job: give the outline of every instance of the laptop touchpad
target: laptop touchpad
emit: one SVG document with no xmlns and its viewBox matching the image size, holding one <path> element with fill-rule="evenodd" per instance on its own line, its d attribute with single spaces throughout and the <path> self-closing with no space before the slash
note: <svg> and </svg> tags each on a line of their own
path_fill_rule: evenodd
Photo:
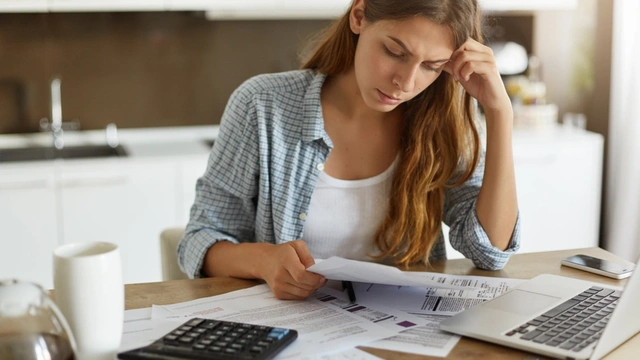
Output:
<svg viewBox="0 0 640 360">
<path fill-rule="evenodd" d="M 557 302 L 559 298 L 551 296 L 520 290 L 515 290 L 484 304 L 484 306 L 498 310 L 523 315 L 533 314 Z"/>
</svg>

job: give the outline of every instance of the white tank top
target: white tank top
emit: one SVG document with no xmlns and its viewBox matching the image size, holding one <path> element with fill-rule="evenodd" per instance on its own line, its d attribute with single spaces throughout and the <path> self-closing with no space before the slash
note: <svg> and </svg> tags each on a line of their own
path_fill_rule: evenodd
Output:
<svg viewBox="0 0 640 360">
<path fill-rule="evenodd" d="M 399 157 L 396 157 L 391 166 L 381 174 L 373 177 L 361 180 L 342 180 L 331 177 L 323 171 L 320 175 L 311 198 L 303 233 L 303 240 L 306 242 L 312 256 L 317 259 L 325 259 L 335 255 L 350 259 L 368 261 L 375 260 L 367 255 L 380 253 L 375 245 L 374 236 L 386 215 L 387 209 L 387 203 L 394 173 Z"/>
</svg>

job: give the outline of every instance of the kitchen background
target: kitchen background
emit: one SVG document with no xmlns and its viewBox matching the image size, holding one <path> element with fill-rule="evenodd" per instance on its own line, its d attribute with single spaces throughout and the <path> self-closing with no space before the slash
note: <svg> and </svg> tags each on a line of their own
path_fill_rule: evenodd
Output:
<svg viewBox="0 0 640 360">
<path fill-rule="evenodd" d="M 330 20 L 207 20 L 202 12 L 94 12 L 90 13 L 70 13 L 0 14 L 0 134 L 37 132 L 41 118 L 50 117 L 50 78 L 54 75 L 62 76 L 62 104 L 65 121 L 77 120 L 83 130 L 101 129 L 111 122 L 122 128 L 133 128 L 217 124 L 229 95 L 245 79 L 258 73 L 282 71 L 299 68 L 300 57 L 312 36 L 328 24 Z M 594 35 L 597 20 L 596 0 L 581 0 L 574 10 L 527 12 L 496 13 L 487 15 L 487 35 L 490 41 L 513 41 L 524 46 L 528 53 L 537 55 L 542 60 L 543 80 L 547 84 L 548 100 L 559 105 L 559 114 L 569 111 L 588 114 L 589 127 L 601 133 L 606 118 L 588 107 L 598 95 L 594 93 L 594 77 L 605 65 L 594 62 L 594 49 L 603 49 Z"/>
<path fill-rule="evenodd" d="M 114 12 L 99 13 L 0 14 L 0 109 L 0 133 L 38 132 L 40 118 L 50 116 L 50 99 L 49 78 L 55 74 L 61 75 L 63 115 L 66 121 L 78 120 L 83 130 L 104 128 L 110 122 L 121 128 L 134 128 L 218 124 L 226 101 L 234 88 L 251 75 L 293 69 L 298 66 L 297 53 L 306 38 L 326 25 L 327 21 L 316 20 L 296 21 L 208 21 L 202 13 L 184 12 Z"/>
<path fill-rule="evenodd" d="M 281 6 L 270 14 L 246 5 L 281 3 L 322 9 L 332 4 L 344 4 L 346 0 L 215 0 L 139 0 L 135 1 L 69 0 L 0 0 L 0 226 L 4 233 L 0 245 L 0 276 L 25 277 L 50 285 L 51 250 L 61 243 L 94 240 L 113 241 L 122 246 L 126 282 L 156 281 L 160 279 L 159 233 L 169 227 L 184 227 L 194 196 L 195 180 L 202 175 L 223 109 L 232 91 L 247 78 L 260 73 L 297 69 L 312 36 L 330 23 L 330 16 L 317 16 L 317 11 L 304 10 L 305 16 Z M 515 127 L 514 146 L 517 188 L 523 223 L 523 253 L 600 245 L 632 261 L 640 251 L 640 228 L 634 229 L 640 209 L 640 191 L 633 150 L 640 132 L 640 121 L 634 121 L 633 114 L 640 114 L 639 100 L 628 84 L 640 84 L 640 73 L 628 59 L 640 58 L 640 26 L 624 14 L 637 14 L 640 9 L 637 0 L 482 0 L 494 7 L 486 15 L 486 34 L 492 46 L 509 41 L 520 44 L 527 54 L 539 58 L 539 79 L 545 86 L 543 102 L 558 106 L 552 120 L 560 123 L 567 113 L 585 113 L 587 131 L 549 127 Z M 64 131 L 66 144 L 104 144 L 104 127 L 115 122 L 126 157 L 11 162 L 2 158 L 4 148 L 51 144 L 51 134 L 38 134 L 41 119 L 51 117 L 51 78 L 60 75 L 63 121 L 78 121 L 81 131 Z M 194 11 L 157 11 L 168 3 L 225 4 L 245 4 L 251 19 Z M 69 12 L 55 6 L 84 7 L 90 4 L 107 7 L 136 5 L 148 10 Z M 37 12 L 6 9 L 23 7 L 33 3 Z M 47 13 L 47 3 L 55 10 Z M 637 49 L 633 55 L 624 49 Z"/>
</svg>

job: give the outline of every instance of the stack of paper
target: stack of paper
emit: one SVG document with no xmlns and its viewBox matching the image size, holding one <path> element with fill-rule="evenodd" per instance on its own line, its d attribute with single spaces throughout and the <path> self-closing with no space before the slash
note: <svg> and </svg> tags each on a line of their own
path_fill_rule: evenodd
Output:
<svg viewBox="0 0 640 360">
<path fill-rule="evenodd" d="M 337 258 L 329 258 L 314 265 L 308 269 L 321 274 L 329 279 L 359 281 L 353 284 L 357 300 L 354 305 L 349 302 L 346 294 L 328 286 L 318 290 L 314 296 L 304 301 L 288 301 L 276 299 L 267 285 L 261 285 L 216 296 L 180 303 L 130 311 L 125 312 L 125 324 L 121 351 L 148 344 L 162 336 L 189 318 L 200 317 L 297 329 L 299 338 L 279 355 L 278 359 L 296 358 L 311 359 L 374 359 L 373 355 L 354 349 L 357 345 L 434 356 L 447 356 L 460 337 L 439 330 L 439 324 L 442 319 L 502 293 L 519 284 L 523 280 L 484 277 L 460 276 L 420 272 L 406 273 L 392 267 Z"/>
</svg>

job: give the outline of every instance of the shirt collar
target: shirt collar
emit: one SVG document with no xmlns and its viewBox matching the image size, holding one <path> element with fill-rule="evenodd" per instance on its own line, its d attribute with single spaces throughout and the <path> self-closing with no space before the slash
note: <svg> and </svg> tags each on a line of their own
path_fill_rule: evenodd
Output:
<svg viewBox="0 0 640 360">
<path fill-rule="evenodd" d="M 323 84 L 326 78 L 326 75 L 318 72 L 316 72 L 304 96 L 303 103 L 303 110 L 304 116 L 301 136 L 303 142 L 310 142 L 321 138 L 329 147 L 334 147 L 324 128 L 324 121 L 321 102 L 321 92 Z"/>
</svg>

